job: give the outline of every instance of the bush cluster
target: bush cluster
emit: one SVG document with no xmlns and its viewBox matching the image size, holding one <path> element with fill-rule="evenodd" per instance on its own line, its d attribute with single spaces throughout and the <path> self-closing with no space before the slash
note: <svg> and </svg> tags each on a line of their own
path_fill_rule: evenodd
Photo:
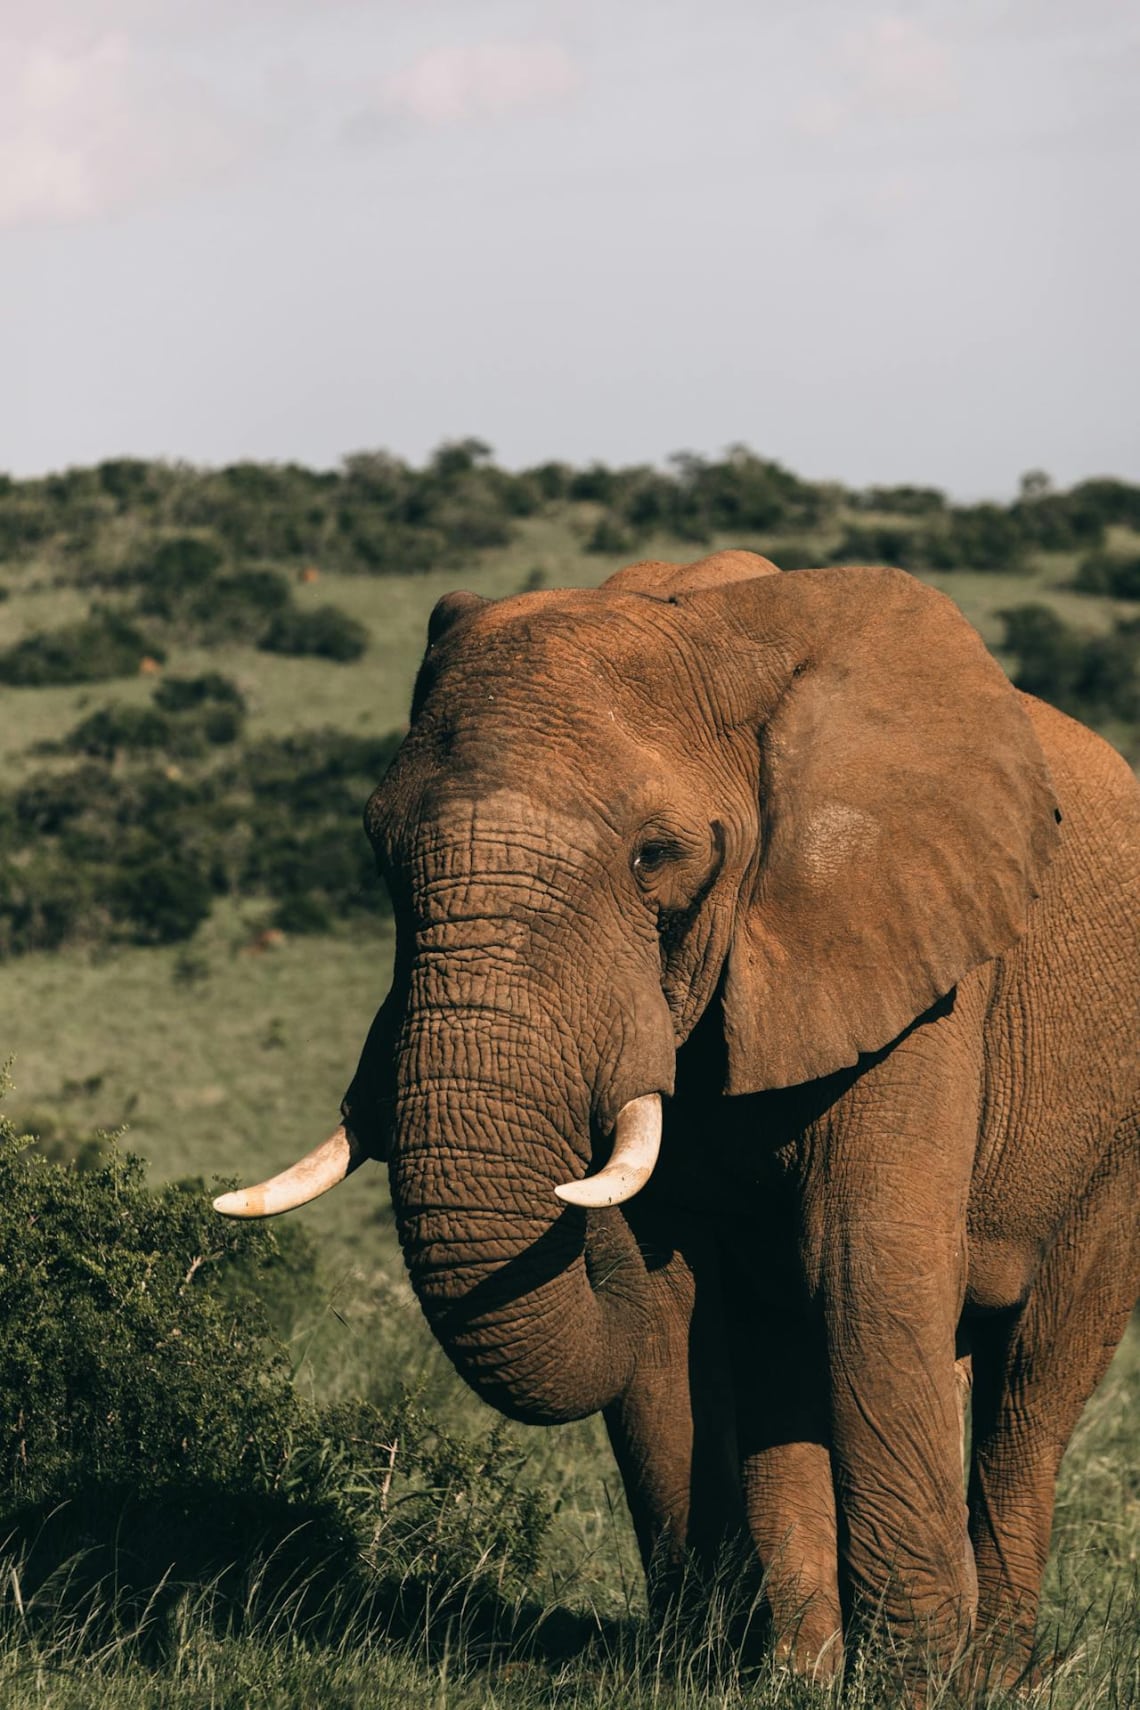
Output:
<svg viewBox="0 0 1140 1710">
<path fill-rule="evenodd" d="M 112 761 L 122 752 L 160 752 L 178 760 L 201 757 L 210 747 L 234 743 L 241 735 L 246 715 L 245 699 L 237 685 L 219 673 L 213 672 L 190 678 L 168 677 L 155 687 L 152 705 L 140 707 L 111 704 L 101 708 L 77 724 L 60 742 L 64 750 Z"/>
<path fill-rule="evenodd" d="M 181 638 L 192 636 L 205 645 L 244 640 L 267 651 L 298 656 L 320 657 L 343 663 L 358 659 L 367 648 L 368 632 L 364 625 L 331 604 L 306 613 L 295 605 L 290 581 L 281 571 L 254 563 L 227 570 L 225 553 L 214 539 L 191 535 L 169 538 L 115 577 L 119 585 L 134 586 L 139 612 L 174 627 Z"/>
<path fill-rule="evenodd" d="M 1037 520 L 1030 511 L 1017 505 L 1007 508 L 989 502 L 971 506 L 943 507 L 930 518 L 925 512 L 913 512 L 925 520 L 860 524 L 848 529 L 832 556 L 834 562 L 891 563 L 913 572 L 967 569 L 986 571 L 1016 571 L 1025 567 L 1027 554 L 1044 546 Z M 1091 538 L 1100 538 L 1098 529 Z"/>
<path fill-rule="evenodd" d="M 1091 723 L 1107 720 L 1135 721 L 1140 718 L 1140 619 L 1118 620 L 1107 635 L 1085 636 L 1065 623 L 1051 607 L 1032 602 L 999 613 L 1005 628 L 1003 648 L 1016 656 L 1019 665 L 1014 679 L 1017 686 L 1044 699 L 1068 713 Z"/>
<path fill-rule="evenodd" d="M 474 553 L 506 543 L 516 520 L 564 503 L 596 506 L 587 545 L 600 554 L 628 553 L 653 533 L 702 544 L 720 532 L 742 541 L 775 530 L 810 530 L 831 523 L 841 506 L 867 515 L 835 559 L 890 559 L 917 570 L 1016 569 L 1030 552 L 1096 550 L 1111 524 L 1140 528 L 1140 487 L 1114 479 L 1092 479 L 1060 493 L 1038 471 L 1026 476 L 1012 505 L 951 506 L 939 489 L 916 486 L 873 487 L 861 492 L 801 479 L 777 463 L 736 445 L 717 460 L 680 453 L 666 467 L 578 468 L 552 461 L 515 473 L 497 467 L 482 440 L 444 443 L 419 470 L 384 452 L 359 452 L 331 471 L 244 462 L 214 470 L 126 459 L 0 486 L 0 558 L 18 562 L 50 552 L 65 572 L 85 581 L 135 583 L 146 609 L 199 626 L 263 633 L 275 611 L 287 608 L 288 586 L 264 580 L 272 565 L 374 574 L 403 573 L 459 565 Z M 130 514 L 149 543 L 140 557 L 123 562 L 120 519 Z M 892 536 L 876 548 L 875 532 L 885 526 Z M 259 579 L 236 580 L 247 569 Z M 900 537 L 896 518 L 910 525 Z"/>
<path fill-rule="evenodd" d="M 545 1497 L 523 1484 L 520 1458 L 501 1428 L 476 1441 L 446 1432 L 406 1395 L 389 1405 L 320 1406 L 302 1398 L 293 1387 L 286 1338 L 321 1293 L 312 1246 L 297 1228 L 227 1222 L 213 1214 L 201 1182 L 147 1188 L 142 1164 L 107 1141 L 85 1168 L 47 1159 L 0 1116 L 0 1531 L 24 1554 L 22 1585 L 29 1602 L 67 1564 L 65 1596 L 91 1597 L 113 1577 L 117 1596 L 153 1614 L 189 1583 L 205 1583 L 239 1610 L 255 1569 L 289 1595 L 295 1618 L 320 1617 L 331 1597 L 431 1600 L 446 1609 L 481 1593 L 492 1599 L 533 1571 L 551 1513 Z"/>
<path fill-rule="evenodd" d="M 233 464 L 217 470 L 123 458 L 30 481 L 9 481 L 0 492 L 0 559 L 21 560 L 52 547 L 78 566 L 81 577 L 102 579 L 122 574 L 114 526 L 124 514 L 139 517 L 159 542 L 164 535 L 208 535 L 227 560 L 319 565 L 330 570 L 369 573 L 407 572 L 458 563 L 473 551 L 506 543 L 514 518 L 535 511 L 545 501 L 540 480 L 527 474 L 515 475 L 494 467 L 483 442 L 471 439 L 442 445 L 422 470 L 384 453 L 371 451 L 347 458 L 339 469 L 318 472 L 297 465 Z M 155 562 L 153 584 L 160 588 L 173 561 Z"/>
<path fill-rule="evenodd" d="M 92 682 L 136 674 L 143 659 L 149 655 L 161 661 L 165 654 L 130 618 L 108 610 L 96 609 L 85 620 L 53 630 L 32 634 L 0 652 L 0 681 L 17 687 Z"/>
<path fill-rule="evenodd" d="M 28 636 L 0 653 L 0 682 L 24 686 L 93 682 L 134 675 L 147 655 L 160 662 L 165 656 L 164 640 L 195 641 L 205 646 L 241 641 L 275 653 L 319 657 L 343 664 L 358 659 L 368 647 L 368 631 L 363 624 L 331 604 L 307 613 L 295 605 L 290 581 L 281 571 L 257 564 L 228 568 L 225 554 L 215 541 L 195 535 L 181 535 L 154 542 L 137 560 L 103 577 L 131 605 L 116 611 L 96 605 L 85 621 Z M 159 746 L 156 721 L 151 721 L 152 746 Z M 140 726 L 138 746 L 146 741 Z"/>
<path fill-rule="evenodd" d="M 624 553 L 652 534 L 667 534 L 698 544 L 709 541 L 714 534 L 728 532 L 744 535 L 785 527 L 810 528 L 823 520 L 834 506 L 834 493 L 801 480 L 776 462 L 760 458 L 745 447 L 733 447 L 722 462 L 711 462 L 688 454 L 672 459 L 669 473 L 644 466 L 614 471 L 600 465 L 568 475 L 563 491 L 568 499 L 594 502 L 606 507 L 586 544 L 589 550 L 601 553 Z"/>
<path fill-rule="evenodd" d="M 95 757 L 64 773 L 45 773 L 0 798 L 0 957 L 77 942 L 175 943 L 191 937 L 220 895 L 269 898 L 277 905 L 276 923 L 293 932 L 327 930 L 349 917 L 384 912 L 388 902 L 360 824 L 362 804 L 385 770 L 401 739 L 398 731 L 373 740 L 327 731 L 252 743 L 231 761 L 191 772 L 149 764 L 125 771 Z M 205 697 L 196 710 L 205 718 L 220 704 Z M 168 685 L 177 701 L 198 689 Z M 194 707 L 172 714 L 166 706 L 164 716 L 189 718 Z"/>
<path fill-rule="evenodd" d="M 364 625 L 334 605 L 326 604 L 306 613 L 291 607 L 278 612 L 260 638 L 258 645 L 266 651 L 293 656 L 321 657 L 340 663 L 349 663 L 361 657 L 367 647 L 368 633 Z"/>
<path fill-rule="evenodd" d="M 1099 552 L 1087 555 L 1079 564 L 1073 584 L 1078 591 L 1121 599 L 1140 600 L 1140 555 L 1126 555 L 1107 552 Z"/>
</svg>

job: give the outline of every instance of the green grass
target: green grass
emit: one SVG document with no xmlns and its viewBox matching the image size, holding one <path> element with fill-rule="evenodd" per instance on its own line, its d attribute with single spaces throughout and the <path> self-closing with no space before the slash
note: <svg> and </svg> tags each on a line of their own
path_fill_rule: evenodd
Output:
<svg viewBox="0 0 1140 1710">
<path fill-rule="evenodd" d="M 0 1573 L 0 1704 L 24 1707 L 338 1707 L 387 1705 L 540 1707 L 798 1706 L 828 1701 L 770 1668 L 741 1678 L 705 1643 L 666 1659 L 646 1625 L 633 1537 L 599 1420 L 551 1432 L 516 1430 L 530 1457 L 529 1476 L 554 1496 L 558 1512 L 532 1598 L 548 1615 L 539 1636 L 489 1659 L 463 1630 L 384 1634 L 345 1610 L 338 1638 L 304 1640 L 290 1629 L 288 1608 L 263 1610 L 230 1637 L 215 1631 L 207 1593 L 196 1592 L 155 1630 L 86 1626 L 73 1614 L 24 1608 L 17 1562 Z M 10 1115 L 30 1125 L 80 1133 L 126 1123 L 126 1144 L 148 1159 L 155 1179 L 191 1176 L 257 1178 L 295 1157 L 330 1131 L 369 1021 L 388 984 L 391 935 L 294 937 L 272 949 L 257 948 L 270 905 L 220 905 L 189 946 L 29 956 L 0 967 L 0 1055 L 14 1058 Z M 221 670 L 249 697 L 251 738 L 330 725 L 355 734 L 382 733 L 403 722 L 429 610 L 441 593 L 461 584 L 493 597 L 516 591 L 539 569 L 547 586 L 595 584 L 620 563 L 584 552 L 593 512 L 583 505 L 522 522 L 510 547 L 485 556 L 467 572 L 372 578 L 328 575 L 294 590 L 301 608 L 331 601 L 368 625 L 372 647 L 356 665 L 279 658 L 248 647 L 171 648 L 168 671 Z M 1140 1645 L 1134 1615 L 1140 1547 L 1139 1335 L 1133 1331 L 1089 1411 L 1064 1466 L 1043 1619 L 1063 1657 L 1054 1681 L 1021 1701 L 1040 1710 L 1112 1709 L 1140 1702 Z M 319 1242 L 325 1269 L 325 1304 L 294 1342 L 298 1382 L 325 1396 L 362 1394 L 395 1371 L 461 1427 L 483 1429 L 491 1416 L 457 1381 L 423 1325 L 401 1268 L 381 1168 L 367 1165 L 348 1188 L 297 1214 Z M 77 688 L 3 691 L 0 755 L 8 782 L 55 762 L 33 752 L 100 705 L 149 698 L 149 678 Z M 962 573 L 933 577 L 993 642 L 1001 607 L 1043 597 L 1070 621 L 1105 629 L 1120 606 L 1067 591 L 1074 560 L 1054 554 L 1023 576 Z M 0 642 L 83 615 L 85 599 L 75 588 L 52 586 L 46 573 L 23 575 L 0 610 Z M 878 1676 L 853 1670 L 846 1701 L 858 1710 L 895 1701 Z M 651 540 L 638 556 L 685 559 L 713 550 Z M 713 543 L 765 548 L 764 537 Z"/>
<path fill-rule="evenodd" d="M 622 1529 L 603 1506 L 585 1533 L 561 1544 L 567 1565 L 536 1586 L 534 1602 L 518 1607 L 520 1633 L 515 1643 L 489 1648 L 460 1622 L 415 1632 L 370 1627 L 351 1608 L 336 1612 L 331 1633 L 305 1641 L 291 1631 L 288 1607 L 259 1608 L 254 1582 L 242 1631 L 227 1636 L 216 1631 L 209 1590 L 195 1592 L 153 1620 L 97 1629 L 95 1620 L 24 1607 L 17 1563 L 0 1573 L 0 1701 L 13 1710 L 206 1710 L 374 1710 L 380 1706 L 565 1710 L 818 1710 L 841 1701 L 847 1710 L 889 1710 L 905 1701 L 880 1658 L 853 1659 L 843 1693 L 814 1691 L 768 1663 L 740 1674 L 713 1633 L 668 1650 L 642 1621 L 639 1591 L 615 1543 Z M 1086 1416 L 1062 1471 L 1054 1549 L 1042 1618 L 1043 1650 L 1054 1657 L 1051 1673 L 1019 1695 L 993 1692 L 986 1701 L 997 1710 L 1128 1710 L 1140 1701 L 1140 1638 L 1135 1617 L 1140 1541 L 1140 1482 L 1136 1469 L 1134 1420 L 1140 1393 L 1140 1336 L 1131 1335 Z M 560 1445 L 543 1473 L 570 1500 L 591 1446 L 580 1433 L 547 1432 L 546 1442 Z M 931 1707 L 960 1703 L 952 1690 L 933 1688 Z"/>
</svg>

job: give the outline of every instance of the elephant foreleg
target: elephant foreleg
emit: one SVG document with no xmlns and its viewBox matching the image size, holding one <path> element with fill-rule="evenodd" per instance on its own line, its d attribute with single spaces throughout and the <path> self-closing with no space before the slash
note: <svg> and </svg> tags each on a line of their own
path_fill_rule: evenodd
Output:
<svg viewBox="0 0 1140 1710">
<path fill-rule="evenodd" d="M 660 1613 L 693 1569 L 706 1584 L 721 1566 L 726 1552 L 744 1536 L 745 1526 L 734 1418 L 735 1409 L 715 1256 L 703 1254 L 690 1243 L 649 1272 L 651 1313 L 634 1377 L 626 1392 L 605 1411 L 605 1422 L 623 1482 L 650 1588 L 651 1602 Z"/>
<path fill-rule="evenodd" d="M 977 1142 L 980 1078 L 973 1003 L 962 994 L 954 1007 L 909 1034 L 859 1078 L 844 1106 L 832 1108 L 827 1127 L 814 1135 L 805 1191 L 806 1262 L 811 1296 L 820 1300 L 826 1331 L 832 1458 L 838 1507 L 840 1571 L 846 1626 L 884 1622 L 903 1654 L 906 1673 L 917 1678 L 931 1660 L 948 1666 L 972 1630 L 977 1598 L 975 1567 L 968 1533 L 962 1457 L 963 1377 L 956 1337 L 966 1284 L 966 1205 Z"/>
<path fill-rule="evenodd" d="M 842 1619 L 838 1583 L 837 1522 L 829 1437 L 825 1358 L 820 1327 L 770 1310 L 741 1337 L 738 1383 L 741 1452 L 749 1526 L 764 1575 L 765 1598 L 770 1612 L 776 1656 L 791 1663 L 796 1672 L 824 1682 L 842 1666 Z"/>
</svg>

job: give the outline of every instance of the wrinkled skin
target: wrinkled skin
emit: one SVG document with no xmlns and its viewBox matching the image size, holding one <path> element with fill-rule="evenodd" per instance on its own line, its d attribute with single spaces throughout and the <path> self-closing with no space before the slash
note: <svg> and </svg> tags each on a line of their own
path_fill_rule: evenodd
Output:
<svg viewBox="0 0 1140 1710">
<path fill-rule="evenodd" d="M 559 1422 L 603 1410 L 646 1562 L 711 1559 L 743 1527 L 764 1569 L 778 1646 L 802 1669 L 830 1672 L 861 1606 L 881 1607 L 900 1641 L 952 1649 L 972 1630 L 1014 1629 L 1016 1655 L 1028 1656 L 1049 1539 L 1055 1472 L 1084 1403 L 1104 1371 L 1136 1295 L 1139 797 L 1133 775 L 1102 741 L 1049 707 L 1016 693 L 950 602 L 895 570 L 779 572 L 752 555 L 727 552 L 693 566 L 635 565 L 596 591 L 529 594 L 493 604 L 455 594 L 436 607 L 407 739 L 365 818 L 394 897 L 398 938 L 395 977 L 343 1106 L 349 1133 L 388 1164 L 403 1253 L 427 1319 L 463 1378 L 492 1405 L 522 1421 Z M 623 1207 L 586 1212 L 559 1204 L 553 1188 L 604 1163 L 620 1107 L 654 1091 L 666 1095 L 662 1156 L 649 1186 Z M 973 1377 L 972 1461 L 963 1498 L 962 1409 Z"/>
</svg>

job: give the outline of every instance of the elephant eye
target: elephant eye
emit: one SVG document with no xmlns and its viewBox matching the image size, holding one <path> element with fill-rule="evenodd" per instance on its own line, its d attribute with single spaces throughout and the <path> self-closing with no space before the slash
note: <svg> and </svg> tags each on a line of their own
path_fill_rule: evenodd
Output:
<svg viewBox="0 0 1140 1710">
<path fill-rule="evenodd" d="M 642 844 L 634 857 L 633 868 L 636 874 L 648 877 L 660 870 L 670 858 L 677 853 L 676 847 L 665 839 L 653 838 Z"/>
</svg>

